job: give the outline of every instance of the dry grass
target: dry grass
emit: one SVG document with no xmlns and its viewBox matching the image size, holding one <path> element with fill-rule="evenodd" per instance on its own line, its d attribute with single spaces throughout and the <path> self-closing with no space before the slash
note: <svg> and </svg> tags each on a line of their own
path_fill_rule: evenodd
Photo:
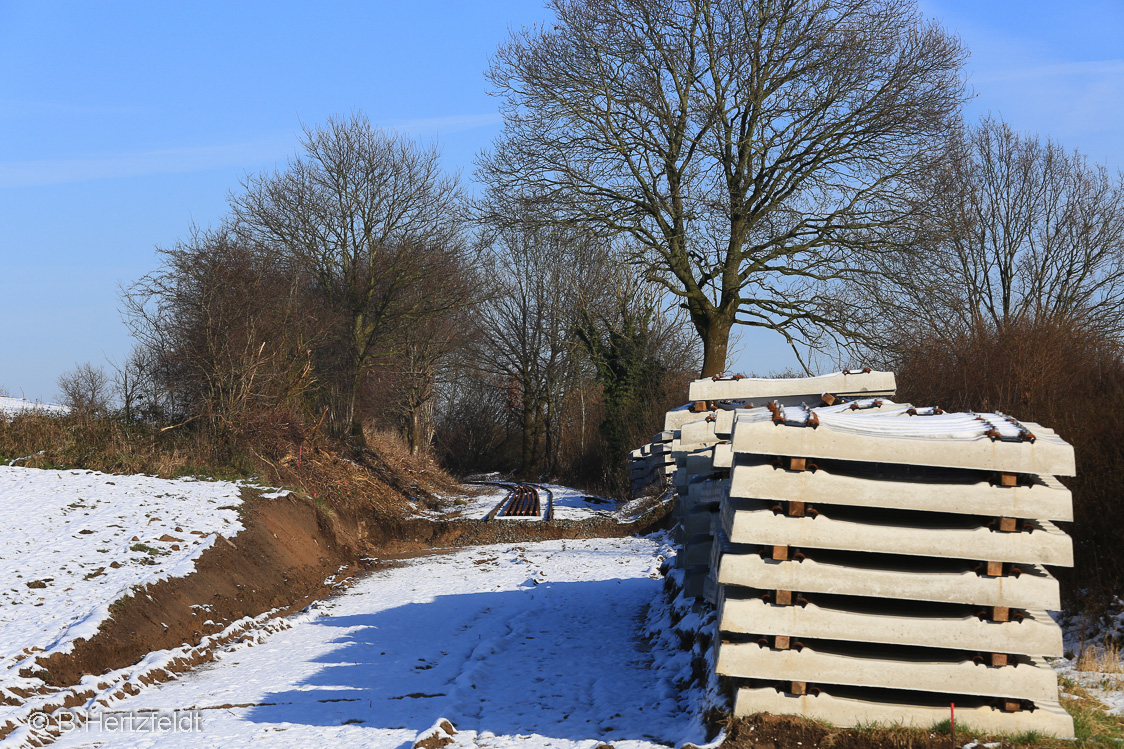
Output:
<svg viewBox="0 0 1124 749">
<path fill-rule="evenodd" d="M 1109 714 L 1104 705 L 1085 688 L 1071 679 L 1063 678 L 1059 679 L 1061 689 L 1060 703 L 1073 717 L 1078 746 L 1087 745 L 1099 745 L 1120 746 L 1124 738 L 1124 716 Z"/>
<path fill-rule="evenodd" d="M 399 473 L 414 477 L 431 493 L 460 493 L 460 484 L 443 469 L 430 452 L 412 454 L 406 441 L 396 430 L 367 428 L 364 433 L 368 449 L 379 457 L 389 467 Z"/>
<path fill-rule="evenodd" d="M 145 473 L 169 478 L 190 475 L 227 479 L 254 478 L 272 485 L 287 487 L 325 510 L 363 516 L 403 517 L 413 511 L 406 499 L 425 506 L 437 506 L 439 493 L 455 493 L 459 484 L 427 456 L 412 456 L 402 441 L 393 433 L 373 432 L 367 448 L 358 449 L 306 434 L 280 414 L 273 423 L 257 422 L 244 434 L 218 433 L 196 423 L 165 431 L 148 425 L 124 422 L 110 418 L 90 419 L 26 412 L 11 416 L 0 415 L 0 463 L 36 468 L 80 468 L 120 474 Z"/>
<path fill-rule="evenodd" d="M 83 468 L 112 473 L 146 473 L 166 477 L 171 477 L 198 473 L 226 477 L 244 477 L 254 473 L 254 462 L 249 453 L 236 449 L 234 445 L 197 429 L 183 429 L 164 432 L 143 424 L 129 424 L 110 418 L 82 418 L 74 416 L 59 416 L 31 410 L 12 416 L 0 415 L 0 461 L 25 467 L 44 468 L 67 467 Z"/>
<path fill-rule="evenodd" d="M 1082 650 L 1076 660 L 1075 667 L 1078 672 L 1096 674 L 1097 678 L 1096 686 L 1107 691 L 1117 691 L 1124 690 L 1124 664 L 1119 646 L 1115 642 L 1109 641 L 1099 645 L 1093 645 Z M 1092 683 L 1087 679 L 1082 679 L 1087 683 Z"/>
<path fill-rule="evenodd" d="M 1120 648 L 1116 643 L 1111 641 L 1098 645 L 1094 645 L 1084 649 L 1077 658 L 1076 667 L 1078 671 L 1118 674 L 1124 674 L 1124 662 L 1121 658 Z"/>
</svg>

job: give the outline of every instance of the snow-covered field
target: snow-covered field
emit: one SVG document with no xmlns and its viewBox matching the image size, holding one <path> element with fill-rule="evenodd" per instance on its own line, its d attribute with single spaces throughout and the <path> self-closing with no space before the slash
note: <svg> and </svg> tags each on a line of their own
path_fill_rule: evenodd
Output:
<svg viewBox="0 0 1124 749">
<path fill-rule="evenodd" d="M 447 515 L 469 519 L 482 519 L 509 493 L 503 487 L 487 485 L 481 485 L 476 487 L 480 492 L 475 496 L 467 496 L 456 498 L 450 507 L 449 512 L 437 517 L 443 517 Z"/>
<path fill-rule="evenodd" d="M 34 402 L 25 399 L 0 396 L 0 413 L 8 414 L 13 416 L 22 412 L 35 410 L 53 414 L 64 414 L 69 411 L 66 407 L 59 405 Z"/>
<path fill-rule="evenodd" d="M 139 475 L 118 476 L 80 470 L 62 471 L 0 466 L 0 697 L 8 696 L 12 687 L 35 688 L 40 680 L 18 676 L 38 656 L 71 651 L 75 639 L 90 637 L 109 614 L 109 606 L 134 588 L 165 577 L 186 575 L 194 570 L 194 560 L 215 542 L 217 533 L 230 537 L 243 529 L 236 512 L 241 500 L 237 484 L 191 480 L 166 480 Z M 0 725 L 7 708 L 0 705 Z"/>
<path fill-rule="evenodd" d="M 458 729 L 453 747 L 591 749 L 603 740 L 624 749 L 702 742 L 699 690 L 676 687 L 690 673 L 689 656 L 675 648 L 671 638 L 645 638 L 645 626 L 662 626 L 666 612 L 650 605 L 661 596 L 660 562 L 670 551 L 663 537 L 548 542 L 480 547 L 443 556 L 425 556 L 365 576 L 346 593 L 287 620 L 288 629 L 263 636 L 259 644 L 237 643 L 220 653 L 217 661 L 177 680 L 142 689 L 138 695 L 111 704 L 112 712 L 201 710 L 202 731 L 173 733 L 76 731 L 63 736 L 57 746 L 234 747 L 249 745 L 406 748 L 442 717 Z"/>
<path fill-rule="evenodd" d="M 595 515 L 612 515 L 617 505 L 611 500 L 589 495 L 573 488 L 550 484 L 543 485 L 552 492 L 554 518 L 562 520 L 579 520 Z"/>
</svg>

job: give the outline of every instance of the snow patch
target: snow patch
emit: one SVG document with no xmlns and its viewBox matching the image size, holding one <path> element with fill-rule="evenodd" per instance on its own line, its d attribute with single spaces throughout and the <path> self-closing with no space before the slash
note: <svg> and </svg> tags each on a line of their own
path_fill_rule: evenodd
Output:
<svg viewBox="0 0 1124 749">
<path fill-rule="evenodd" d="M 161 479 L 145 476 L 120 476 L 82 470 L 59 471 L 0 466 L 0 588 L 0 695 L 14 688 L 35 689 L 43 683 L 37 678 L 19 676 L 19 670 L 33 666 L 36 658 L 72 650 L 76 639 L 92 637 L 110 615 L 113 603 L 140 587 L 164 578 L 185 576 L 194 571 L 195 560 L 215 543 L 218 533 L 231 537 L 243 529 L 236 510 L 241 503 L 239 487 L 232 483 Z"/>
</svg>

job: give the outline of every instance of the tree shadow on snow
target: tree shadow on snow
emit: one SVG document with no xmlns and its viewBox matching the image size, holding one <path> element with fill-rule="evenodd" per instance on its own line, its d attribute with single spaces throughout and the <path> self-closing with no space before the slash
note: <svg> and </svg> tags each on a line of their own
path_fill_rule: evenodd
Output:
<svg viewBox="0 0 1124 749">
<path fill-rule="evenodd" d="M 428 603 L 413 603 L 367 614 L 323 617 L 305 626 L 355 629 L 340 634 L 335 650 L 315 660 L 324 666 L 294 690 L 266 695 L 245 717 L 261 724 L 285 722 L 324 726 L 352 723 L 371 728 L 425 730 L 441 717 L 450 719 L 458 729 L 489 731 L 499 735 L 532 733 L 559 739 L 612 741 L 626 739 L 675 742 L 688 730 L 691 717 L 678 704 L 676 690 L 652 671 L 652 660 L 641 634 L 646 606 L 658 593 L 660 580 L 635 579 L 539 584 L 515 590 L 440 596 Z"/>
</svg>

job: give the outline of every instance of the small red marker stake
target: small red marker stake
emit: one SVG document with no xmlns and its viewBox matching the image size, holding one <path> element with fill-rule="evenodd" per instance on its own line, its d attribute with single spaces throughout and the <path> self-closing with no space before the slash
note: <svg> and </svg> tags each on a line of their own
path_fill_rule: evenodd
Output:
<svg viewBox="0 0 1124 749">
<path fill-rule="evenodd" d="M 955 732 L 955 704 L 950 702 L 950 722 L 951 742 L 951 746 L 955 749 L 956 745 Z"/>
</svg>

